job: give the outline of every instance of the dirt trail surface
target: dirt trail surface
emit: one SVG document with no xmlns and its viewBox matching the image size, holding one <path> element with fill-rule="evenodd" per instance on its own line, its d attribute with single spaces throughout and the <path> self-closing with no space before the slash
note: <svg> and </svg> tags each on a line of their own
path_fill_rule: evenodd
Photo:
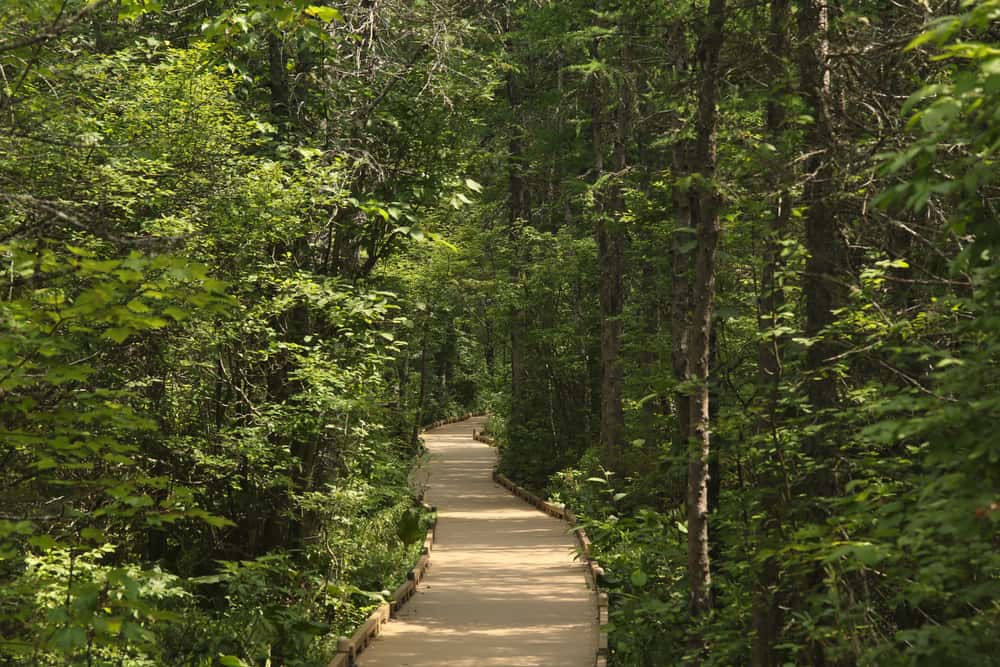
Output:
<svg viewBox="0 0 1000 667">
<path fill-rule="evenodd" d="M 423 435 L 431 458 L 425 469 L 427 487 L 425 501 L 438 508 L 438 522 L 430 569 L 415 595 L 358 660 L 360 667 L 592 667 L 597 634 L 592 597 L 587 587 L 582 564 L 573 559 L 573 539 L 563 522 L 541 513 L 491 481 L 495 450 L 471 439 L 472 429 L 482 429 L 484 419 L 474 419 L 438 428 Z"/>
</svg>

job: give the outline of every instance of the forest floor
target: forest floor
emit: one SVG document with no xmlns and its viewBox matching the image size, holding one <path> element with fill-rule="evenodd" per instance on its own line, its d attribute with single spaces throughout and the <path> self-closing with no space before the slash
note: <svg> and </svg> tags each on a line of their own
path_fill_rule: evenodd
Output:
<svg viewBox="0 0 1000 667">
<path fill-rule="evenodd" d="M 425 501 L 438 509 L 437 533 L 429 571 L 415 595 L 358 660 L 362 667 L 587 667 L 594 662 L 597 632 L 592 596 L 587 587 L 582 564 L 573 558 L 573 540 L 564 523 L 537 511 L 493 482 L 490 475 L 495 463 L 495 449 L 471 439 L 472 428 L 482 429 L 482 417 L 428 431 L 424 437 L 431 459 L 417 475 L 426 486 Z"/>
</svg>

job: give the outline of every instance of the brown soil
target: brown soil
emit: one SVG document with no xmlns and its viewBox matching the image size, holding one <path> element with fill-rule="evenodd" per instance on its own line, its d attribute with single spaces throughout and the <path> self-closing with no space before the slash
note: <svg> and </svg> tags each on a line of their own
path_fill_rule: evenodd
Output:
<svg viewBox="0 0 1000 667">
<path fill-rule="evenodd" d="M 591 667 L 594 663 L 597 632 L 593 599 L 587 587 L 582 565 L 573 558 L 573 540 L 564 523 L 535 510 L 490 480 L 496 451 L 471 439 L 472 428 L 482 429 L 482 417 L 428 431 L 423 437 L 432 458 L 423 473 L 427 486 L 425 501 L 438 507 L 439 518 L 430 569 L 415 595 L 359 659 L 361 667 Z"/>
</svg>

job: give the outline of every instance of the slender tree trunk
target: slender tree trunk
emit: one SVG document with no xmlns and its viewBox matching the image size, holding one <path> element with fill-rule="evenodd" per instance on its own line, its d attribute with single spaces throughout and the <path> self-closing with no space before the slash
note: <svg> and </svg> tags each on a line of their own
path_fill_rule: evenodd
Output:
<svg viewBox="0 0 1000 667">
<path fill-rule="evenodd" d="M 797 0 L 799 44 L 798 53 L 801 93 L 813 122 L 807 126 L 804 139 L 807 158 L 804 162 L 805 244 L 808 254 L 803 282 L 805 301 L 805 334 L 816 341 L 806 350 L 807 394 L 813 414 L 823 421 L 822 415 L 837 405 L 836 383 L 826 360 L 837 352 L 825 330 L 836 319 L 833 312 L 842 302 L 841 289 L 838 285 L 841 268 L 841 242 L 836 213 L 835 159 L 835 140 L 831 112 L 831 75 L 828 67 L 829 49 L 829 0 Z M 814 498 L 835 495 L 837 485 L 831 461 L 833 450 L 828 441 L 829 433 L 819 432 L 804 438 L 804 453 L 814 461 L 813 471 L 805 476 L 803 486 Z M 823 571 L 818 565 L 808 575 L 806 587 L 815 590 L 823 588 Z M 812 664 L 820 667 L 827 663 L 824 646 L 818 641 L 812 644 Z M 808 508 L 809 516 L 816 521 L 824 520 L 819 508 Z"/>
<path fill-rule="evenodd" d="M 397 384 L 398 382 L 396 401 L 396 409 L 402 414 L 406 407 L 407 395 L 407 386 L 409 375 L 409 358 L 410 356 L 407 350 L 407 354 L 403 355 L 401 359 L 397 361 L 396 367 L 397 369 Z"/>
<path fill-rule="evenodd" d="M 765 233 L 760 289 L 758 324 L 760 339 L 758 346 L 758 380 L 765 403 L 758 425 L 759 434 L 776 434 L 778 403 L 782 364 L 781 336 L 772 333 L 778 325 L 778 315 L 784 304 L 784 294 L 777 280 L 782 264 L 780 239 L 786 232 L 790 217 L 788 180 L 782 152 L 779 147 L 768 180 L 769 190 L 775 193 L 769 226 Z M 782 147 L 786 120 L 785 98 L 787 91 L 788 69 L 783 57 L 790 52 L 789 38 L 791 14 L 791 0 L 771 0 L 767 67 L 774 87 L 767 103 L 765 117 L 765 132 L 772 145 Z M 754 667 L 777 667 L 774 651 L 782 621 L 782 613 L 777 589 L 779 581 L 779 566 L 776 558 L 772 557 L 765 560 L 758 575 L 752 617 L 754 636 L 752 659 Z M 762 480 L 762 503 L 764 515 L 760 529 L 760 542 L 765 545 L 778 538 L 782 528 L 783 508 L 788 500 L 782 493 L 781 472 L 776 469 L 784 464 L 780 445 L 775 437 L 776 459 L 766 460 Z"/>
<path fill-rule="evenodd" d="M 677 227 L 672 238 L 671 334 L 672 340 L 672 370 L 675 381 L 679 384 L 688 382 L 689 376 L 689 346 L 691 286 L 691 254 L 694 244 L 692 213 L 690 189 L 674 188 L 674 203 L 677 219 Z M 676 411 L 675 452 L 685 452 L 690 436 L 689 420 L 690 416 L 690 402 L 688 393 L 683 387 L 675 392 Z M 674 172 L 677 180 L 691 173 L 691 155 L 694 149 L 689 141 L 683 140 L 674 147 Z"/>
<path fill-rule="evenodd" d="M 605 89 L 595 77 L 592 104 L 592 133 L 595 181 L 599 181 L 604 174 L 605 135 L 613 131 L 612 161 L 613 173 L 606 193 L 597 193 L 597 225 L 596 232 L 600 273 L 601 351 L 601 402 L 600 441 L 605 464 L 614 469 L 621 464 L 621 447 L 624 439 L 623 376 L 621 365 L 622 314 L 624 301 L 624 258 L 625 236 L 620 217 L 624 209 L 624 201 L 620 183 L 627 164 L 627 144 L 630 127 L 629 99 L 626 83 L 620 83 L 617 93 L 614 122 L 610 124 L 604 115 L 607 102 L 604 98 Z M 599 45 L 595 40 L 593 51 L 595 58 L 600 58 Z"/>
<path fill-rule="evenodd" d="M 655 394 L 654 398 L 642 401 L 639 430 L 645 442 L 646 451 L 653 452 L 659 450 L 661 437 L 660 418 L 668 409 L 669 402 L 658 386 L 661 360 L 661 356 L 653 343 L 661 334 L 664 306 L 669 303 L 669 297 L 664 291 L 664 280 L 655 248 L 654 225 L 648 224 L 640 226 L 638 234 L 643 246 L 638 290 L 641 301 L 641 331 L 647 342 L 639 353 L 640 374 L 643 379 L 643 394 Z M 635 165 L 639 170 L 639 188 L 648 198 L 652 193 L 652 176 L 659 173 L 665 168 L 657 151 L 646 151 L 653 141 L 652 129 L 640 122 L 636 122 L 634 130 L 636 155 Z M 635 113 L 638 118 L 648 117 L 655 113 L 658 107 L 657 103 L 649 99 L 650 85 L 649 77 L 640 70 L 636 76 Z M 649 39 L 652 26 L 647 22 L 640 22 L 634 26 L 636 41 Z"/>
<path fill-rule="evenodd" d="M 662 411 L 663 402 L 662 395 L 655 389 L 660 358 L 652 344 L 660 333 L 660 308 L 663 298 L 659 288 L 662 278 L 653 263 L 648 258 L 643 261 L 641 269 L 640 288 L 645 299 L 642 310 L 642 332 L 647 342 L 638 356 L 644 385 L 644 393 L 657 393 L 656 397 L 642 403 L 640 418 L 640 430 L 647 449 L 653 452 L 658 446 L 658 418 Z"/>
<path fill-rule="evenodd" d="M 511 384 L 511 415 L 513 424 L 517 427 L 522 426 L 526 415 L 525 405 L 528 399 L 526 389 L 527 369 L 525 361 L 525 346 L 527 334 L 527 312 L 519 302 L 513 306 L 510 321 L 510 362 Z M 514 249 L 513 260 L 510 271 L 511 282 L 515 285 L 520 285 L 523 281 L 523 271 L 520 264 L 522 260 L 521 253 L 516 249 L 521 240 L 520 227 L 524 223 L 525 187 L 523 180 L 517 173 L 520 167 L 515 166 L 515 161 L 520 159 L 520 144 L 515 140 L 511 140 L 511 156 L 512 160 L 510 184 L 510 203 L 509 238 Z"/>
<path fill-rule="evenodd" d="M 601 363 L 602 369 L 600 438 L 605 462 L 613 468 L 620 464 L 621 446 L 624 436 L 624 414 L 622 402 L 623 374 L 621 364 L 622 313 L 624 298 L 623 274 L 624 270 L 624 235 L 618 227 L 618 221 L 606 219 L 612 213 L 608 210 L 598 224 L 597 236 L 600 271 L 601 343 Z"/>
<path fill-rule="evenodd" d="M 420 377 L 417 403 L 411 437 L 411 442 L 416 446 L 418 442 L 419 434 L 424 418 L 424 409 L 426 397 L 427 381 L 427 369 L 428 341 L 427 328 L 430 324 L 425 321 L 422 338 L 419 371 Z"/>
<path fill-rule="evenodd" d="M 840 242 L 834 203 L 834 139 L 830 110 L 830 74 L 827 64 L 829 53 L 829 11 L 827 0 L 798 0 L 799 60 L 802 95 L 814 120 L 807 128 L 805 139 L 808 157 L 805 161 L 806 179 L 803 195 L 807 208 L 805 219 L 805 240 L 809 256 L 805 267 L 804 288 L 806 300 L 806 335 L 814 338 L 834 321 L 833 311 L 840 303 L 836 277 L 839 268 Z M 814 410 L 830 407 L 836 404 L 836 385 L 830 374 L 823 372 L 825 360 L 835 353 L 829 341 L 821 340 L 808 348 L 807 361 L 811 376 L 808 386 L 808 395 Z M 811 454 L 820 455 L 823 448 L 816 441 Z"/>
<path fill-rule="evenodd" d="M 834 169 L 835 139 L 830 106 L 831 76 L 828 67 L 829 45 L 829 0 L 798 0 L 799 63 L 801 94 L 814 121 L 807 128 L 804 138 L 806 155 L 803 194 L 806 211 L 804 223 L 806 248 L 808 252 L 803 283 L 806 316 L 805 334 L 816 341 L 808 348 L 806 358 L 807 394 L 814 416 L 823 421 L 825 412 L 834 409 L 837 403 L 836 383 L 826 360 L 837 353 L 825 329 L 835 321 L 834 311 L 843 301 L 838 277 L 841 271 L 841 242 L 836 213 Z M 816 432 L 803 439 L 803 451 L 812 461 L 812 468 L 798 487 L 817 499 L 835 495 L 838 487 L 832 462 L 834 448 L 829 444 L 830 433 Z M 824 571 L 817 565 L 806 576 L 799 588 L 805 590 L 823 590 Z M 816 641 L 810 646 L 812 664 L 818 667 L 828 664 L 823 642 Z M 820 507 L 806 507 L 807 516 L 814 521 L 824 521 L 824 513 Z"/>
<path fill-rule="evenodd" d="M 488 380 L 493 381 L 495 370 L 495 350 L 493 338 L 493 327 L 492 322 L 486 321 L 484 325 L 485 341 L 483 347 L 484 359 Z"/>
<path fill-rule="evenodd" d="M 758 325 L 762 335 L 758 350 L 759 372 L 761 383 L 775 388 L 780 376 L 780 337 L 767 334 L 778 325 L 777 316 L 784 304 L 783 291 L 777 283 L 777 275 L 782 265 L 780 240 L 787 230 L 790 214 L 787 170 L 784 157 L 778 148 L 769 170 L 767 180 L 769 191 L 774 193 L 769 228 L 765 231 L 764 254 L 762 265 Z M 766 104 L 765 117 L 765 133 L 772 145 L 781 147 L 786 129 L 786 104 L 788 68 L 783 57 L 791 50 L 789 35 L 791 15 L 791 0 L 771 0 L 769 37 L 768 70 L 772 83 L 772 93 Z"/>
<path fill-rule="evenodd" d="M 530 209 L 528 188 L 524 174 L 524 157 L 523 124 L 520 119 L 521 114 L 522 94 L 516 74 L 509 70 L 506 79 L 506 96 L 512 124 L 508 146 L 508 236 L 512 249 L 512 263 L 510 269 L 511 284 L 519 285 L 523 282 L 522 253 L 519 248 L 521 240 L 521 228 L 527 221 Z M 527 416 L 525 345 L 527 333 L 527 311 L 517 302 L 513 307 L 510 318 L 511 425 L 515 432 L 524 427 Z M 505 45 L 508 57 L 513 58 L 513 45 L 509 37 Z M 507 32 L 511 29 L 509 12 L 505 19 Z"/>
<path fill-rule="evenodd" d="M 689 459 L 687 506 L 688 548 L 688 574 L 691 593 L 691 608 L 694 615 L 706 613 L 712 606 L 708 516 L 709 506 L 709 465 L 711 450 L 710 427 L 710 392 L 709 387 L 712 317 L 715 293 L 717 244 L 721 229 L 719 211 L 721 202 L 715 182 L 717 155 L 716 139 L 718 120 L 719 78 L 719 57 L 723 40 L 726 8 L 725 0 L 711 0 L 698 49 L 699 89 L 694 160 L 699 175 L 694 186 L 696 194 L 693 219 L 697 240 L 691 323 L 689 337 L 688 363 L 691 382 Z"/>
<path fill-rule="evenodd" d="M 289 115 L 289 100 L 290 92 L 284 52 L 281 38 L 275 34 L 268 34 L 267 40 L 269 75 L 269 85 L 271 96 L 271 105 L 272 111 L 275 115 L 283 118 Z"/>
</svg>

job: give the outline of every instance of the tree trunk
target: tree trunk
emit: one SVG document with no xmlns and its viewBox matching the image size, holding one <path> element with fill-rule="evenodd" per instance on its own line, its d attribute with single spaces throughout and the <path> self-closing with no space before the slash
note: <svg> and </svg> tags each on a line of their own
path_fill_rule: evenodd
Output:
<svg viewBox="0 0 1000 667">
<path fill-rule="evenodd" d="M 814 340 L 806 354 L 807 392 L 812 414 L 823 423 L 825 414 L 837 406 L 836 379 L 829 371 L 827 359 L 835 355 L 836 350 L 824 329 L 834 322 L 833 310 L 842 302 L 841 289 L 838 284 L 841 267 L 839 230 L 836 215 L 834 170 L 835 140 L 830 109 L 829 32 L 829 0 L 798 0 L 799 63 L 801 94 L 814 121 L 806 128 L 804 149 L 809 157 L 804 161 L 805 177 L 803 196 L 806 205 L 805 228 L 805 245 L 808 252 L 803 283 L 806 316 L 805 334 Z M 836 495 L 837 484 L 832 463 L 833 448 L 829 443 L 830 433 L 820 431 L 803 439 L 803 452 L 812 462 L 810 470 L 798 487 L 816 499 Z M 819 590 L 823 587 L 824 571 L 817 565 L 807 575 L 800 588 Z M 819 666 L 826 665 L 825 646 L 816 640 L 810 647 L 812 664 Z M 806 514 L 814 521 L 823 521 L 825 517 L 820 507 L 806 506 Z"/>
<path fill-rule="evenodd" d="M 776 147 L 774 163 L 768 175 L 769 191 L 774 193 L 771 217 L 765 234 L 760 286 L 758 325 L 760 340 L 758 344 L 758 381 L 765 403 L 758 424 L 758 434 L 776 434 L 777 414 L 782 364 L 782 336 L 771 333 L 779 323 L 778 316 L 784 305 L 784 294 L 777 280 L 782 264 L 780 239 L 787 231 L 790 215 L 787 170 L 781 149 L 787 116 L 784 97 L 787 93 L 788 69 L 783 58 L 789 51 L 790 0 L 771 0 L 770 14 L 768 66 L 770 79 L 775 85 L 766 106 L 765 131 L 769 141 Z M 752 614 L 754 633 L 752 663 L 754 667 L 777 667 L 774 649 L 782 621 L 780 599 L 777 593 L 779 570 L 777 559 L 772 557 L 765 560 L 758 575 Z M 782 527 L 783 508 L 788 500 L 782 490 L 780 466 L 784 465 L 780 445 L 774 437 L 777 460 L 767 457 L 762 475 L 762 503 L 764 515 L 760 528 L 760 544 L 767 544 L 778 538 Z"/>
<path fill-rule="evenodd" d="M 622 327 L 621 319 L 624 297 L 623 277 L 624 261 L 624 235 L 618 227 L 618 221 L 604 218 L 598 225 L 598 254 L 600 269 L 601 346 L 601 363 L 602 369 L 600 439 L 605 463 L 611 468 L 620 464 L 621 446 L 624 436 L 624 414 L 622 402 L 623 376 L 620 359 Z"/>
<path fill-rule="evenodd" d="M 605 194 L 599 191 L 595 195 L 596 235 L 600 276 L 599 296 L 601 320 L 601 385 L 600 440 L 603 462 L 612 469 L 621 465 L 621 448 L 624 438 L 623 375 L 621 365 L 622 314 L 624 299 L 624 256 L 625 236 L 620 219 L 624 206 L 620 182 L 626 167 L 630 117 L 627 84 L 618 85 L 614 123 L 605 118 L 605 91 L 598 77 L 594 77 L 592 89 L 592 143 L 594 158 L 593 171 L 595 183 L 599 183 L 605 172 L 605 136 L 610 125 L 613 129 L 612 165 L 615 172 L 610 175 L 611 182 Z M 599 42 L 595 40 L 592 47 L 592 56 L 596 59 L 601 58 Z M 601 12 L 601 3 L 597 2 L 594 9 Z"/>
<path fill-rule="evenodd" d="M 659 417 L 663 411 L 663 395 L 656 389 L 658 369 L 660 357 L 653 347 L 653 342 L 660 334 L 661 303 L 664 299 L 660 289 L 662 277 L 650 258 L 644 258 L 641 269 L 640 288 L 645 300 L 641 313 L 642 331 L 647 342 L 639 354 L 639 361 L 644 388 L 643 394 L 655 393 L 655 397 L 644 401 L 641 406 L 639 430 L 644 440 L 647 451 L 654 451 L 659 447 L 658 426 Z"/>
<path fill-rule="evenodd" d="M 674 379 L 678 384 L 687 382 L 689 375 L 688 339 L 690 330 L 691 270 L 690 254 L 693 248 L 691 195 L 689 189 L 674 187 L 674 202 L 678 225 L 672 239 L 671 335 L 672 339 L 672 367 Z M 690 415 L 690 401 L 687 392 L 682 388 L 675 392 L 676 411 L 675 451 L 679 453 L 685 451 L 690 437 L 689 419 Z M 691 156 L 693 149 L 689 141 L 683 139 L 674 149 L 674 172 L 677 179 L 691 173 Z"/>
<path fill-rule="evenodd" d="M 829 64 L 829 0 L 798 0 L 799 60 L 801 93 L 813 122 L 807 126 L 804 138 L 807 158 L 804 162 L 805 178 L 803 197 L 807 212 L 804 220 L 806 248 L 808 252 L 803 283 L 805 299 L 805 334 L 814 340 L 806 354 L 807 392 L 812 414 L 823 422 L 825 413 L 837 404 L 836 380 L 827 368 L 827 360 L 837 352 L 824 329 L 834 322 L 834 311 L 842 301 L 838 280 L 841 264 L 840 238 L 836 213 L 834 170 L 835 144 L 830 105 L 831 90 Z M 806 437 L 803 444 L 804 453 L 813 461 L 813 472 L 806 475 L 801 487 L 814 497 L 834 496 L 837 486 L 831 462 L 833 449 L 828 443 L 829 433 L 819 432 Z M 806 587 L 816 590 L 823 586 L 824 571 L 818 565 L 809 573 Z M 819 666 L 826 664 L 825 648 L 818 640 L 812 644 L 812 664 Z M 818 508 L 806 508 L 813 520 L 822 521 L 824 517 Z"/>
<path fill-rule="evenodd" d="M 718 120 L 719 77 L 719 56 L 723 40 L 726 8 L 725 0 L 711 0 L 698 49 L 699 77 L 699 97 L 696 124 L 697 137 L 695 143 L 694 162 L 700 171 L 693 188 L 696 193 L 692 215 L 697 239 L 691 325 L 689 335 L 688 365 L 692 387 L 690 395 L 690 427 L 687 511 L 688 541 L 688 574 L 691 593 L 691 610 L 694 615 L 706 614 L 712 606 L 708 524 L 709 499 L 710 419 L 710 396 L 709 385 L 712 313 L 715 294 L 717 244 L 721 229 L 719 213 L 720 199 L 715 182 L 717 154 L 716 140 Z"/>
<path fill-rule="evenodd" d="M 506 96 L 512 122 L 508 147 L 508 236 L 512 250 L 512 263 L 510 269 L 511 284 L 520 285 L 524 279 L 521 264 L 524 259 L 519 249 L 521 238 L 521 228 L 527 221 L 530 209 L 528 188 L 524 175 L 524 160 L 523 123 L 518 119 L 521 113 L 522 95 L 515 72 L 509 70 L 506 77 Z M 514 304 L 510 317 L 511 427 L 515 433 L 524 426 L 527 418 L 525 346 L 527 331 L 527 313 L 520 303 Z M 513 45 L 508 37 L 505 46 L 508 57 L 513 58 Z M 508 12 L 505 28 L 509 33 L 511 18 Z"/>
<path fill-rule="evenodd" d="M 835 320 L 832 312 L 839 304 L 839 291 L 836 278 L 839 266 L 840 244 L 834 203 L 833 132 L 830 113 L 830 74 L 827 64 L 829 52 L 829 13 L 827 0 L 798 0 L 799 37 L 799 65 L 801 73 L 801 93 L 814 120 L 807 128 L 805 138 L 808 157 L 804 163 L 806 174 L 803 196 L 808 208 L 804 222 L 806 247 L 809 254 L 805 269 L 804 286 L 806 301 L 806 319 L 805 332 L 808 337 L 816 337 Z M 808 386 L 808 395 L 814 410 L 832 407 L 836 402 L 836 386 L 832 375 L 824 372 L 825 360 L 836 353 L 828 340 L 820 340 L 808 348 L 807 363 L 811 376 Z M 815 440 L 811 454 L 821 456 L 823 447 Z"/>
<path fill-rule="evenodd" d="M 424 410 L 426 398 L 427 378 L 428 337 L 427 330 L 429 324 L 425 319 L 423 330 L 419 370 L 420 378 L 417 401 L 411 437 L 411 441 L 415 447 L 419 440 L 419 435 L 424 419 Z"/>
<path fill-rule="evenodd" d="M 269 75 L 268 81 L 271 95 L 271 111 L 278 117 L 285 119 L 289 113 L 289 100 L 290 92 L 287 71 L 285 66 L 286 62 L 281 39 L 278 35 L 272 33 L 267 36 Z"/>
</svg>

